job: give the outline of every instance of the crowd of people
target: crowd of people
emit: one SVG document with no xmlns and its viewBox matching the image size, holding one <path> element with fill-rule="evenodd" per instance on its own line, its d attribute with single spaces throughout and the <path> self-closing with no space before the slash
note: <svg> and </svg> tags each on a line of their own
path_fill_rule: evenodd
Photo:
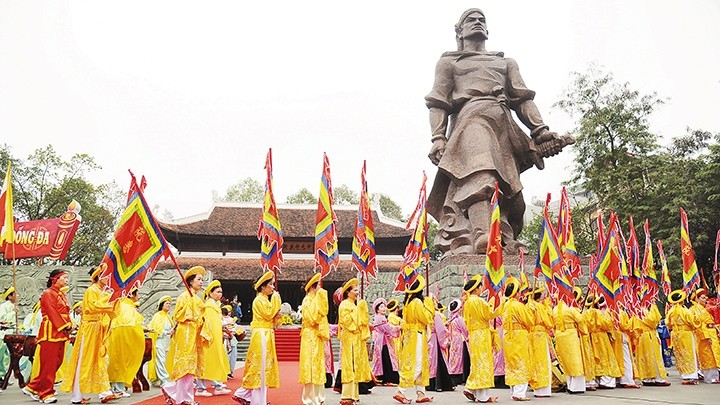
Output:
<svg viewBox="0 0 720 405">
<path fill-rule="evenodd" d="M 325 390 L 334 384 L 342 405 L 354 405 L 376 385 L 396 387 L 393 399 L 402 404 L 433 402 L 430 391 L 456 391 L 463 384 L 462 394 L 471 402 L 497 402 L 489 388 L 508 387 L 512 400 L 527 401 L 529 388 L 535 397 L 549 397 L 560 388 L 571 394 L 612 388 L 668 387 L 666 364 L 658 326 L 666 322 L 682 384 L 719 383 L 720 346 L 718 305 L 709 303 L 708 290 L 697 288 L 689 295 L 681 289 L 669 294 L 664 319 L 655 303 L 636 311 L 611 311 L 602 295 L 585 294 L 576 286 L 574 303 L 554 299 L 541 284 L 522 290 L 518 279 L 508 278 L 502 299 L 485 299 L 480 274 L 465 282 L 462 295 L 444 307 L 436 298 L 425 296 L 426 280 L 420 275 L 405 291 L 404 300 L 379 298 L 370 305 L 360 297 L 358 278 L 349 279 L 332 296 L 339 310 L 336 324 L 328 323 L 329 299 L 318 272 L 304 285 L 299 373 L 303 405 L 326 404 Z M 157 312 L 146 326 L 137 308 L 138 290 L 132 288 L 127 296 L 112 303 L 97 269 L 91 273 L 92 284 L 85 292 L 82 300 L 71 307 L 67 298 L 68 273 L 61 269 L 53 270 L 38 304 L 24 322 L 38 342 L 28 384 L 21 391 L 40 403 L 57 403 L 56 382 L 61 391 L 70 392 L 72 404 L 90 403 L 89 394 L 97 394 L 101 404 L 131 395 L 132 382 L 145 354 L 145 334 L 152 337 L 153 353 L 148 369 L 150 380 L 160 386 L 166 404 L 196 404 L 196 397 L 231 394 L 226 385 L 235 367 L 237 341 L 244 338 L 231 305 L 222 305 L 223 289 L 217 279 L 204 286 L 205 269 L 197 265 L 183 274 L 188 288 L 174 300 L 166 295 L 157 302 Z M 241 385 L 230 398 L 243 405 L 267 405 L 267 389 L 281 386 L 273 331 L 280 322 L 281 298 L 274 285 L 274 274 L 267 270 L 253 285 L 257 294 L 251 305 L 251 334 Z M 8 324 L 17 296 L 12 287 L 3 294 L 6 303 L 0 304 L 0 322 Z M 337 337 L 340 343 L 339 370 L 335 374 L 331 337 Z"/>
</svg>

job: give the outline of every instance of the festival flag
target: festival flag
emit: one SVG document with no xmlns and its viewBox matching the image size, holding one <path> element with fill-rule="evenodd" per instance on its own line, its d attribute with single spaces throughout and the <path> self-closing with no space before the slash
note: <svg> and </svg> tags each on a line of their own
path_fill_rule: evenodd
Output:
<svg viewBox="0 0 720 405">
<path fill-rule="evenodd" d="M 414 282 L 423 266 L 429 262 L 429 250 L 427 242 L 427 235 L 428 229 L 426 199 L 426 184 L 427 176 L 423 170 L 423 178 L 417 205 L 406 226 L 406 229 L 413 229 L 412 235 L 406 248 L 403 258 L 403 263 L 399 273 L 394 291 L 404 291 L 406 287 L 410 285 Z"/>
<path fill-rule="evenodd" d="M 14 228 L 13 205 L 13 199 L 11 173 L 11 164 L 9 160 L 6 175 L 0 193 L 0 248 L 5 244 L 3 243 L 14 244 Z"/>
<path fill-rule="evenodd" d="M 618 314 L 617 298 L 620 294 L 621 286 L 620 282 L 622 263 L 621 243 L 616 226 L 611 221 L 608 236 L 605 240 L 604 249 L 597 258 L 590 282 L 589 290 L 604 297 L 609 309 L 613 311 L 614 314 Z"/>
<path fill-rule="evenodd" d="M 666 256 L 665 256 L 662 244 L 662 241 L 659 240 L 657 243 L 662 272 L 662 286 L 664 294 L 667 296 L 671 293 L 672 289 L 671 285 L 671 281 L 667 264 Z"/>
<path fill-rule="evenodd" d="M 564 260 L 567 266 L 572 279 L 579 280 L 582 275 L 582 268 L 580 259 L 575 245 L 574 236 L 572 225 L 572 215 L 566 188 L 564 186 L 562 189 L 557 231 L 558 239 L 558 243 L 563 254 Z"/>
<path fill-rule="evenodd" d="M 483 279 L 484 288 L 489 291 L 488 300 L 495 298 L 494 303 L 495 309 L 499 306 L 503 292 L 506 276 L 503 261 L 502 239 L 500 225 L 499 192 L 499 185 L 496 181 L 494 192 L 491 201 L 492 212 L 490 222 L 489 238 L 486 252 L 485 273 Z"/>
<path fill-rule="evenodd" d="M 605 228 L 603 220 L 603 214 L 601 210 L 597 210 L 597 241 L 596 256 L 599 257 L 604 249 L 605 243 L 606 242 L 605 237 Z"/>
<path fill-rule="evenodd" d="M 531 287 L 526 274 L 525 271 L 524 253 L 522 249 L 519 251 L 518 272 L 518 278 L 520 282 L 519 293 L 521 296 L 529 292 Z"/>
<path fill-rule="evenodd" d="M 641 277 L 641 271 L 639 253 L 639 243 L 636 232 L 634 226 L 633 217 L 630 215 L 629 220 L 630 236 L 626 243 L 627 258 L 627 262 L 630 272 L 630 273 L 635 280 L 639 280 Z"/>
<path fill-rule="evenodd" d="M 538 245 L 538 251 L 534 273 L 534 277 L 538 278 L 541 274 L 548 285 L 554 284 L 554 273 L 559 272 L 562 266 L 562 256 L 559 248 L 555 231 L 549 218 L 548 206 L 550 201 L 550 194 L 548 194 L 543 212 L 543 221 L 541 227 Z"/>
<path fill-rule="evenodd" d="M 683 288 L 688 294 L 698 285 L 700 281 L 694 253 L 690 239 L 687 214 L 685 213 L 684 209 L 680 208 L 680 240 L 683 265 Z"/>
<path fill-rule="evenodd" d="M 155 269 L 159 261 L 164 258 L 172 258 L 172 254 L 164 237 L 153 215 L 135 178 L 131 173 L 133 193 L 120 219 L 119 223 L 100 264 L 101 272 L 99 278 L 108 278 L 108 288 L 111 292 L 111 302 L 125 296 L 133 287 L 140 288 Z"/>
<path fill-rule="evenodd" d="M 646 219 L 644 224 L 645 242 L 645 248 L 642 265 L 642 273 L 644 289 L 642 299 L 642 307 L 647 308 L 656 301 L 659 289 L 656 271 L 654 265 L 654 261 L 652 249 L 652 245 L 649 228 L 649 220 Z"/>
<path fill-rule="evenodd" d="M 260 261 L 263 272 L 269 270 L 275 273 L 276 278 L 281 269 L 283 262 L 282 248 L 284 240 L 277 206 L 275 201 L 273 189 L 272 160 L 272 151 L 270 148 L 266 157 L 265 167 L 266 173 L 266 179 L 263 206 L 257 236 L 261 243 Z"/>
<path fill-rule="evenodd" d="M 332 207 L 334 200 L 332 189 L 329 159 L 324 152 L 323 165 L 323 170 L 321 178 L 315 232 L 315 269 L 320 268 L 321 279 L 328 275 L 332 270 L 336 269 L 339 263 L 338 241 L 336 229 L 336 224 L 337 220 Z"/>
<path fill-rule="evenodd" d="M 366 163 L 364 160 L 361 175 L 361 190 L 360 199 L 353 238 L 352 251 L 352 265 L 356 270 L 375 278 L 377 273 L 377 267 L 374 237 L 374 227 L 367 188 L 366 173 Z"/>
</svg>

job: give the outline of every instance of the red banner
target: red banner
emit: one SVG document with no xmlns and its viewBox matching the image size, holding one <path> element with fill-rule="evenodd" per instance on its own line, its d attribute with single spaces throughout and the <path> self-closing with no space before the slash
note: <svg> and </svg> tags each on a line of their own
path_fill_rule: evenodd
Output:
<svg viewBox="0 0 720 405">
<path fill-rule="evenodd" d="M 4 244 L 4 258 L 9 259 L 36 258 L 49 256 L 52 260 L 64 260 L 80 223 L 79 206 L 78 202 L 74 202 L 68 207 L 69 211 L 58 218 L 47 219 L 23 222 L 14 222 L 14 245 L 9 243 Z"/>
</svg>

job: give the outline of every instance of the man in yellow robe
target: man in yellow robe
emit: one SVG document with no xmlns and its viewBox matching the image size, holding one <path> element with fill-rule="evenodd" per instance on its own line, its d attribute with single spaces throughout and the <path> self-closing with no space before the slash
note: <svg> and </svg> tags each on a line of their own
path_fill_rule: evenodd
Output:
<svg viewBox="0 0 720 405">
<path fill-rule="evenodd" d="M 230 368 L 229 361 L 223 338 L 223 322 L 220 303 L 223 293 L 220 281 L 212 280 L 205 290 L 206 301 L 204 305 L 203 322 L 200 333 L 202 344 L 202 355 L 203 361 L 199 368 L 196 384 L 197 389 L 195 395 L 200 396 L 225 395 L 231 392 L 224 384 L 227 380 L 227 375 Z M 210 384 L 215 389 L 212 395 L 207 389 Z"/>
<path fill-rule="evenodd" d="M 622 374 L 617 381 L 617 386 L 624 388 L 641 388 L 635 381 L 636 367 L 634 345 L 637 325 L 639 321 L 637 317 L 629 315 L 625 309 L 620 309 L 619 316 L 619 327 L 611 331 L 611 336 L 614 338 L 612 342 L 619 369 Z"/>
<path fill-rule="evenodd" d="M 554 328 L 552 312 L 548 298 L 547 290 L 543 286 L 539 286 L 533 293 L 532 297 L 528 302 L 526 306 L 533 313 L 534 317 L 533 326 L 530 333 L 530 348 L 532 359 L 531 365 L 532 367 L 531 377 L 529 384 L 533 390 L 534 396 L 542 398 L 551 396 L 552 374 L 552 369 L 551 352 L 552 342 L 550 338 L 550 333 Z"/>
<path fill-rule="evenodd" d="M 409 404 L 411 400 L 406 397 L 405 389 L 414 387 L 416 394 L 416 403 L 432 402 L 432 398 L 425 395 L 425 388 L 429 383 L 429 355 L 427 329 L 434 319 L 435 305 L 432 298 L 422 295 L 426 285 L 424 277 L 419 275 L 416 279 L 405 291 L 405 304 L 403 310 L 403 318 L 404 322 L 403 329 L 403 345 L 400 357 L 400 383 L 396 392 L 393 397 L 398 402 Z"/>
<path fill-rule="evenodd" d="M 206 270 L 201 266 L 194 266 L 186 271 L 184 278 L 187 288 L 177 297 L 176 308 L 173 317 L 176 324 L 168 351 L 166 368 L 172 381 L 163 385 L 161 390 L 168 405 L 185 403 L 194 404 L 195 376 L 199 374 L 199 368 L 203 361 L 201 340 L 199 334 L 203 318 L 204 304 L 200 296 L 204 283 L 203 278 Z"/>
<path fill-rule="evenodd" d="M 554 310 L 555 342 L 555 346 L 558 360 L 566 377 L 567 389 L 568 393 L 573 394 L 584 393 L 586 390 L 586 385 L 581 338 L 582 335 L 588 336 L 588 330 L 584 319 L 580 311 L 576 307 L 568 306 L 564 301 L 559 300 Z M 577 300 L 582 297 L 582 292 L 579 287 L 575 287 L 574 293 Z"/>
<path fill-rule="evenodd" d="M 303 385 L 302 400 L 303 405 L 320 405 L 324 400 L 324 394 L 321 401 L 321 393 L 324 393 L 324 385 L 326 381 L 325 352 L 324 354 L 325 341 L 329 339 L 329 328 L 326 335 L 321 332 L 320 325 L 323 319 L 327 321 L 327 314 L 323 315 L 320 309 L 323 298 L 327 307 L 327 294 L 318 294 L 319 290 L 326 291 L 319 286 L 321 273 L 315 273 L 305 284 L 306 295 L 302 302 L 302 323 L 299 368 L 299 383 Z"/>
<path fill-rule="evenodd" d="M 682 385 L 697 385 L 698 375 L 696 349 L 696 343 L 694 334 L 694 330 L 700 327 L 700 320 L 687 308 L 684 305 L 687 296 L 685 292 L 681 290 L 674 290 L 668 297 L 668 304 L 672 306 L 666 312 L 666 324 L 671 333 L 671 340 L 676 361 L 676 367 L 683 380 Z"/>
<path fill-rule="evenodd" d="M 720 377 L 718 373 L 718 367 L 720 367 L 720 340 L 717 329 L 712 316 L 706 308 L 708 300 L 708 296 L 707 292 L 703 287 L 695 291 L 691 296 L 693 303 L 690 310 L 700 320 L 700 327 L 696 329 L 695 334 L 697 341 L 697 354 L 700 367 L 706 383 L 711 383 L 716 384 L 720 383 Z"/>
<path fill-rule="evenodd" d="M 532 368 L 530 349 L 528 343 L 530 336 L 529 332 L 534 325 L 534 316 L 530 309 L 523 304 L 517 299 L 520 283 L 516 278 L 511 277 L 506 281 L 505 294 L 506 300 L 502 316 L 504 333 L 503 344 L 505 363 L 505 376 L 506 384 L 510 386 L 512 391 L 512 399 L 519 401 L 528 401 L 526 394 L 531 376 Z"/>
<path fill-rule="evenodd" d="M 83 311 L 81 323 L 78 331 L 69 364 L 69 375 L 63 381 L 60 390 L 66 392 L 72 392 L 71 401 L 75 404 L 88 403 L 88 399 L 83 397 L 83 393 L 97 393 L 101 402 L 105 403 L 122 397 L 113 393 L 109 384 L 107 356 L 107 337 L 109 321 L 109 316 L 113 310 L 113 305 L 109 303 L 110 294 L 104 291 L 108 280 L 99 278 L 102 268 L 98 267 L 91 272 L 92 285 L 83 294 Z"/>
<path fill-rule="evenodd" d="M 254 284 L 254 288 L 257 294 L 252 304 L 252 321 L 250 325 L 252 332 L 248 349 L 241 387 L 236 390 L 232 399 L 243 405 L 267 405 L 267 388 L 278 388 L 280 383 L 274 336 L 275 325 L 279 323 L 281 300 L 279 293 L 274 290 L 274 272 L 266 271 Z"/>
<path fill-rule="evenodd" d="M 638 337 L 636 349 L 637 367 L 637 376 L 642 382 L 643 386 L 670 386 L 670 382 L 666 381 L 667 375 L 664 365 L 662 356 L 661 345 L 657 331 L 657 327 L 662 317 L 656 304 L 652 304 L 639 319 L 637 323 L 638 331 Z"/>
<path fill-rule="evenodd" d="M 108 343 L 108 374 L 112 389 L 115 394 L 124 397 L 131 396 L 127 389 L 132 386 L 132 382 L 136 375 L 141 365 L 145 347 L 144 331 L 142 325 L 144 318 L 136 309 L 135 304 L 138 298 L 138 288 L 132 288 L 128 297 L 119 299 L 115 304 L 111 319 Z"/>
<path fill-rule="evenodd" d="M 601 294 L 593 301 L 593 307 L 588 310 L 588 318 L 592 325 L 591 339 L 595 361 L 595 373 L 598 378 L 598 388 L 603 389 L 611 389 L 616 387 L 616 379 L 622 375 L 608 334 L 616 328 L 613 320 L 609 313 L 605 310 L 601 310 L 600 307 L 605 307 L 605 299 Z"/>
<path fill-rule="evenodd" d="M 492 305 L 480 297 L 482 279 L 481 275 L 475 275 L 465 284 L 463 289 L 467 297 L 463 307 L 463 315 L 469 334 L 468 341 L 472 343 L 468 346 L 470 357 L 470 372 L 463 393 L 470 401 L 487 403 L 492 402 L 497 402 L 497 397 L 491 397 L 489 389 L 494 387 L 494 366 L 492 332 L 488 323 L 502 312 L 502 305 L 494 310 Z"/>
</svg>

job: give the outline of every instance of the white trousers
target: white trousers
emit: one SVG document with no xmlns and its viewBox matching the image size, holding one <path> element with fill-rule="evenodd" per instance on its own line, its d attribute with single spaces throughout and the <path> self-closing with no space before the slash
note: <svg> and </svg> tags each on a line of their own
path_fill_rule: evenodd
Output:
<svg viewBox="0 0 720 405">
<path fill-rule="evenodd" d="M 309 384 L 304 384 L 303 388 L 302 397 L 302 401 L 303 405 L 320 405 L 321 402 L 324 402 L 324 397 L 321 401 L 320 397 L 320 393 L 324 391 L 324 386 L 320 384 L 316 384 L 308 383 Z"/>
<path fill-rule="evenodd" d="M 569 391 L 576 392 L 585 392 L 586 383 L 584 374 L 581 376 L 576 376 L 574 377 L 570 376 L 566 376 L 567 388 Z"/>
<path fill-rule="evenodd" d="M 632 361 L 630 350 L 629 341 L 627 336 L 624 332 L 622 335 L 623 355 L 623 367 L 624 369 L 623 374 L 620 378 L 620 384 L 629 385 L 635 385 L 634 377 Z"/>
<path fill-rule="evenodd" d="M 252 333 L 261 333 L 261 347 L 262 353 L 260 377 L 260 387 L 256 389 L 248 389 L 240 387 L 235 391 L 234 396 L 244 399 L 250 402 L 251 405 L 267 405 L 267 388 L 265 380 L 266 354 L 267 350 L 266 345 L 266 337 L 267 329 L 258 329 Z"/>
<path fill-rule="evenodd" d="M 525 398 L 528 386 L 528 383 L 524 383 L 519 385 L 511 386 L 511 395 L 514 397 Z"/>
<path fill-rule="evenodd" d="M 78 355 L 78 359 L 77 366 L 75 372 L 73 388 L 71 399 L 72 402 L 81 402 L 83 398 L 79 383 L 80 379 L 80 367 L 82 363 L 82 358 L 84 343 L 84 337 L 82 337 L 80 343 Z M 108 396 L 113 394 L 112 390 L 108 389 L 98 395 L 100 400 Z M 98 360 L 101 361 L 107 361 L 107 358 Z"/>
<path fill-rule="evenodd" d="M 422 373 L 422 366 L 423 344 L 422 340 L 418 336 L 416 347 L 414 375 L 414 381 L 418 381 L 421 377 Z M 425 395 L 425 386 L 419 385 L 415 385 L 415 390 L 418 397 L 421 397 Z M 403 395 L 407 397 L 405 389 L 398 386 L 397 391 Z"/>
<path fill-rule="evenodd" d="M 697 366 L 696 366 L 694 372 L 687 374 L 681 374 L 681 378 L 684 379 L 693 379 L 697 380 L 698 378 L 698 373 Z M 691 334 L 693 351 L 692 351 L 694 358 L 692 364 L 697 365 L 697 350 L 696 346 L 695 337 L 696 336 L 692 335 Z"/>
</svg>

